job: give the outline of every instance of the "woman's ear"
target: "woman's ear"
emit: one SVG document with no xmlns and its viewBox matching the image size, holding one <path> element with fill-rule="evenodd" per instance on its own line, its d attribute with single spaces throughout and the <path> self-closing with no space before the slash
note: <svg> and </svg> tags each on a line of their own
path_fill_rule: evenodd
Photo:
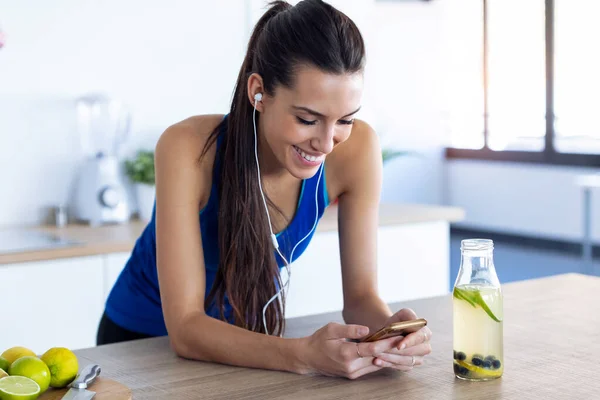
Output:
<svg viewBox="0 0 600 400">
<path fill-rule="evenodd" d="M 256 104 L 256 109 L 258 112 L 262 112 L 264 107 L 262 101 L 259 101 L 265 96 L 264 91 L 263 81 L 261 76 L 256 73 L 252 73 L 248 79 L 247 88 L 248 99 L 250 102 L 253 108 Z M 259 100 L 255 100 L 258 98 Z"/>
</svg>

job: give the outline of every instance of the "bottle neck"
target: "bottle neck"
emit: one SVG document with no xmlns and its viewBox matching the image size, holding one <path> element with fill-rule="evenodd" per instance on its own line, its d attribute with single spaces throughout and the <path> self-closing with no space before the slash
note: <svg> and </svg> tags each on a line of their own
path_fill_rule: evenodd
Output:
<svg viewBox="0 0 600 400">
<path fill-rule="evenodd" d="M 468 284 L 485 285 L 499 286 L 499 282 L 496 273 L 493 258 L 493 249 L 487 250 L 462 250 L 460 269 L 456 284 L 464 285 Z"/>
<path fill-rule="evenodd" d="M 475 251 L 463 250 L 461 257 L 461 266 L 471 269 L 472 271 L 487 270 L 494 268 L 493 255 L 493 250 L 485 250 Z"/>
</svg>

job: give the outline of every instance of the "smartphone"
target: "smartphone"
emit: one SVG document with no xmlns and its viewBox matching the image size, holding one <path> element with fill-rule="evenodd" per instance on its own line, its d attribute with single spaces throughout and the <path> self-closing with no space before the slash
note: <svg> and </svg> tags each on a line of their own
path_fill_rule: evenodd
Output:
<svg viewBox="0 0 600 400">
<path fill-rule="evenodd" d="M 360 342 L 371 342 L 388 338 L 396 336 L 405 336 L 413 332 L 415 332 L 427 325 L 427 321 L 422 318 L 420 319 L 410 320 L 406 321 L 398 322 L 391 324 L 378 330 L 378 331 L 358 340 Z"/>
</svg>

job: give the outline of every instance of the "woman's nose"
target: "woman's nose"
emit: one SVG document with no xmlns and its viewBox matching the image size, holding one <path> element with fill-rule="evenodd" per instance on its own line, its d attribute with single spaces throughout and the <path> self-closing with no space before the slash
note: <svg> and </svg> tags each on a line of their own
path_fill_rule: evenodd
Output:
<svg viewBox="0 0 600 400">
<path fill-rule="evenodd" d="M 321 133 L 313 142 L 313 146 L 316 151 L 326 154 L 328 154 L 332 151 L 335 144 L 335 125 L 331 126 L 327 126 Z"/>
</svg>

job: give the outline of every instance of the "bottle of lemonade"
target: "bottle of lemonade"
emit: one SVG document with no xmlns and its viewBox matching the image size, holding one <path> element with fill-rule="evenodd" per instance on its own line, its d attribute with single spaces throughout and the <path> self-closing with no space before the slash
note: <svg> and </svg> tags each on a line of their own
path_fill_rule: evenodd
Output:
<svg viewBox="0 0 600 400">
<path fill-rule="evenodd" d="M 461 263 L 458 275 L 453 290 L 453 320 L 454 372 L 457 378 L 476 381 L 496 379 L 502 376 L 504 367 L 503 350 L 503 298 L 500 285 L 493 262 L 493 241 L 485 239 L 469 239 L 461 241 Z"/>
</svg>

